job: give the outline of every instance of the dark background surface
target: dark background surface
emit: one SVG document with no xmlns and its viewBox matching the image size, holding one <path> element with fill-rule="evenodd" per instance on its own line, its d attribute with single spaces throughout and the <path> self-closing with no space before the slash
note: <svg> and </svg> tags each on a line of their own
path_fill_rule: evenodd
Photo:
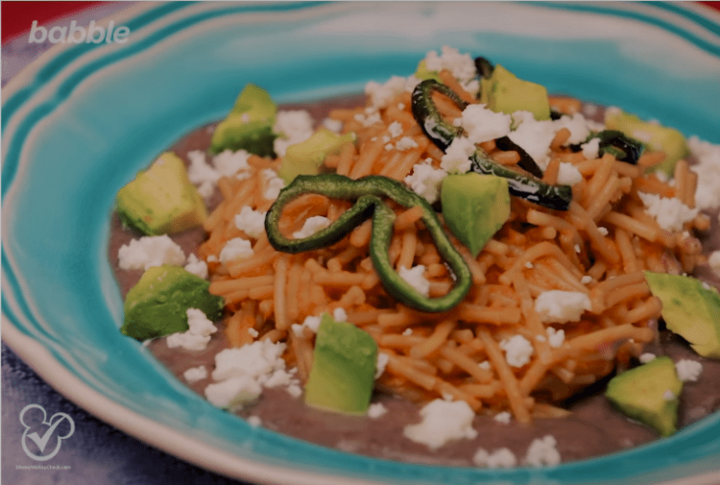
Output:
<svg viewBox="0 0 720 485">
<path fill-rule="evenodd" d="M 147 445 L 98 420 L 57 393 L 3 343 L 1 351 L 2 368 L 1 475 L 2 485 L 161 485 L 172 484 L 227 485 L 248 483 L 234 481 L 186 463 Z M 33 19 L 46 28 L 57 24 L 66 25 L 71 18 L 80 25 L 109 16 L 129 6 L 126 2 L 5 2 L 1 3 L 2 13 L 2 85 L 50 46 L 50 43 L 28 45 L 27 36 Z M 21 445 L 23 426 L 19 419 L 20 411 L 29 404 L 38 404 L 47 410 L 48 418 L 59 411 L 68 414 L 75 422 L 75 431 L 72 437 L 64 441 L 59 454 L 47 462 L 35 462 L 26 456 Z M 36 464 L 57 466 L 64 469 L 22 469 L 16 468 Z M 719 10 L 720 2 L 699 2 Z"/>
</svg>

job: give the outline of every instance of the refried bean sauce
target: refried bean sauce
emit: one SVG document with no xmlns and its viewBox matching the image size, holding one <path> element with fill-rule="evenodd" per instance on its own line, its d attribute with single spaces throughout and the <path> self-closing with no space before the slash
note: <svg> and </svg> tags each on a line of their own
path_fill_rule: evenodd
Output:
<svg viewBox="0 0 720 485">
<path fill-rule="evenodd" d="M 403 427 L 419 422 L 419 405 L 393 396 L 377 393 L 372 402 L 382 402 L 388 411 L 380 417 L 350 416 L 323 411 L 305 406 L 302 397 L 292 398 L 285 389 L 265 389 L 259 401 L 239 413 L 243 417 L 258 416 L 265 428 L 313 443 L 368 456 L 416 463 L 455 466 L 471 466 L 474 453 L 481 447 L 491 451 L 505 446 L 521 459 L 534 439 L 552 435 L 557 441 L 556 447 L 565 462 L 607 454 L 638 446 L 660 438 L 653 430 L 630 420 L 614 409 L 602 395 L 607 379 L 594 385 L 564 404 L 570 412 L 566 418 L 536 419 L 529 426 L 516 423 L 503 424 L 488 416 L 477 415 L 473 425 L 478 431 L 477 438 L 452 441 L 434 451 L 403 436 Z M 646 351 L 659 355 L 668 355 L 675 361 L 690 359 L 703 363 L 703 370 L 697 381 L 684 383 L 679 410 L 679 426 L 686 426 L 720 410 L 720 361 L 706 359 L 694 353 L 681 338 L 665 330 L 661 330 L 658 340 L 647 346 Z M 180 348 L 169 349 L 163 337 L 150 342 L 148 348 L 177 378 L 184 382 L 183 373 L 189 368 L 205 365 L 211 374 L 215 354 L 227 346 L 223 331 L 214 334 L 206 350 L 191 351 Z M 113 212 L 109 245 L 109 257 L 123 297 L 136 283 L 143 272 L 120 270 L 118 264 L 118 249 L 141 234 L 123 226 Z M 364 102 L 364 96 L 352 96 L 315 103 L 283 106 L 282 109 L 306 109 L 316 121 L 323 119 L 331 108 L 359 106 Z M 188 151 L 208 149 L 214 124 L 193 131 L 169 148 L 187 161 Z M 204 230 L 199 228 L 171 236 L 187 254 L 194 253 L 205 238 Z M 720 247 L 720 229 L 716 224 L 704 240 L 705 250 Z M 719 288 L 720 281 L 706 265 L 697 269 L 696 275 Z M 201 395 L 210 381 L 209 377 L 187 385 Z M 210 209 L 219 203 L 220 197 L 217 193 L 209 202 Z"/>
</svg>

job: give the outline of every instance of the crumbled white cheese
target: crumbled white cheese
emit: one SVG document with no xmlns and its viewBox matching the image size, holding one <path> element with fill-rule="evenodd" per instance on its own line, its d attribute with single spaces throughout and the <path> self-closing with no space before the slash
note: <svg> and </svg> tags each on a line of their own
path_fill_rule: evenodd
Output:
<svg viewBox="0 0 720 485">
<path fill-rule="evenodd" d="M 220 177 L 219 172 L 213 167 L 206 162 L 206 158 L 205 152 L 197 150 L 188 152 L 188 158 L 190 162 L 188 169 L 188 176 L 190 181 L 198 187 L 198 191 L 202 197 L 207 199 L 213 194 L 215 186 Z"/>
<path fill-rule="evenodd" d="M 673 390 L 667 389 L 663 394 L 663 399 L 668 401 L 672 401 L 673 400 L 677 397 L 672 391 Z"/>
<path fill-rule="evenodd" d="M 564 342 L 565 338 L 564 329 L 557 330 L 552 327 L 547 327 L 546 332 L 548 335 L 548 340 L 550 347 L 557 348 L 561 347 Z"/>
<path fill-rule="evenodd" d="M 476 144 L 502 137 L 509 134 L 512 121 L 512 117 L 502 112 L 498 113 L 486 108 L 485 104 L 469 104 L 463 111 L 460 120 L 461 125 L 467 133 L 467 137 L 472 144 Z"/>
<path fill-rule="evenodd" d="M 516 335 L 508 339 L 502 340 L 499 344 L 502 349 L 505 350 L 505 358 L 509 365 L 513 367 L 522 367 L 529 362 L 534 350 L 533 346 L 526 338 L 521 335 Z"/>
<path fill-rule="evenodd" d="M 479 83 L 476 78 L 477 72 L 473 58 L 468 54 L 461 54 L 458 49 L 447 46 L 442 46 L 440 55 L 435 51 L 430 51 L 426 54 L 425 61 L 426 68 L 430 71 L 440 71 L 446 68 L 454 76 L 467 91 L 473 94 L 479 90 Z"/>
<path fill-rule="evenodd" d="M 412 335 L 413 333 L 413 329 L 411 328 L 406 328 L 402 333 L 402 335 L 407 336 Z"/>
<path fill-rule="evenodd" d="M 391 136 L 391 137 L 395 138 L 400 136 L 403 132 L 404 131 L 402 125 L 402 124 L 397 121 L 394 121 L 389 125 L 388 130 Z"/>
<path fill-rule="evenodd" d="M 207 368 L 203 365 L 191 368 L 186 370 L 183 374 L 183 376 L 187 382 L 191 383 L 203 379 L 205 379 L 208 375 Z"/>
<path fill-rule="evenodd" d="M 272 169 L 264 169 L 262 173 L 265 178 L 266 186 L 265 191 L 263 195 L 265 199 L 269 200 L 273 200 L 277 198 L 281 189 L 285 186 L 284 180 L 278 176 L 277 172 Z"/>
<path fill-rule="evenodd" d="M 412 92 L 420 80 L 412 76 L 406 78 L 398 76 L 393 76 L 383 84 L 372 81 L 367 83 L 364 90 L 368 96 L 371 104 L 374 108 L 378 109 L 386 107 L 391 100 L 397 95 L 404 92 Z"/>
<path fill-rule="evenodd" d="M 389 355 L 382 352 L 378 352 L 377 357 L 375 379 L 378 379 L 384 372 L 389 361 Z"/>
<path fill-rule="evenodd" d="M 211 402 L 221 407 L 227 407 L 231 405 L 239 405 L 257 398 L 265 387 L 270 388 L 284 386 L 293 397 L 301 396 L 302 392 L 295 374 L 295 369 L 287 370 L 282 355 L 287 345 L 281 342 L 275 343 L 268 340 L 261 340 L 236 348 L 225 349 L 215 355 L 215 369 L 211 375 L 215 383 L 208 386 L 205 392 Z M 210 399 L 211 393 L 216 401 Z"/>
<path fill-rule="evenodd" d="M 261 426 L 262 422 L 261 418 L 255 415 L 250 415 L 247 419 L 248 424 L 253 427 L 257 427 Z"/>
<path fill-rule="evenodd" d="M 200 259 L 194 254 L 191 253 L 188 257 L 187 262 L 184 268 L 187 271 L 203 279 L 207 279 L 208 275 L 208 267 L 206 262 Z"/>
<path fill-rule="evenodd" d="M 237 406 L 254 401 L 259 397 L 262 391 L 262 387 L 251 377 L 247 375 L 241 375 L 218 382 L 209 384 L 204 391 L 206 397 L 210 403 L 218 407 L 227 408 Z"/>
<path fill-rule="evenodd" d="M 579 321 L 584 311 L 591 309 L 591 303 L 589 298 L 585 293 L 559 290 L 551 290 L 542 293 L 535 299 L 535 311 L 540 315 L 542 322 L 553 323 L 558 323 L 575 322 Z"/>
<path fill-rule="evenodd" d="M 693 381 L 697 381 L 703 369 L 703 365 L 697 361 L 686 359 L 684 359 L 679 361 L 675 364 L 678 376 L 679 379 L 684 382 Z"/>
<path fill-rule="evenodd" d="M 688 144 L 692 154 L 696 157 L 698 163 L 689 168 L 699 174 L 695 196 L 695 200 L 696 206 L 702 210 L 709 209 L 713 209 L 720 205 L 720 145 L 713 144 L 699 139 L 697 136 L 693 136 L 688 139 Z"/>
<path fill-rule="evenodd" d="M 451 440 L 466 438 L 471 439 L 477 436 L 477 431 L 473 429 L 472 424 L 475 414 L 471 407 L 464 401 L 451 401 L 440 399 L 435 399 L 427 404 L 420 410 L 421 422 L 417 424 L 409 425 L 404 428 L 404 435 L 412 441 L 427 445 L 431 449 L 437 449 Z"/>
<path fill-rule="evenodd" d="M 485 449 L 478 449 L 473 458 L 473 462 L 477 467 L 498 468 L 512 468 L 516 466 L 517 460 L 512 451 L 507 448 L 501 448 L 496 450 L 492 453 L 487 452 Z"/>
<path fill-rule="evenodd" d="M 335 133 L 341 133 L 343 128 L 343 123 L 341 120 L 337 120 L 329 118 L 325 118 L 321 123 L 321 126 Z"/>
<path fill-rule="evenodd" d="M 491 363 L 488 361 L 487 360 L 480 362 L 478 365 L 481 369 L 488 370 L 492 369 L 491 368 Z"/>
<path fill-rule="evenodd" d="M 303 334 L 303 329 L 306 328 L 310 329 L 315 334 L 320 325 L 321 321 L 321 317 L 311 315 L 306 317 L 302 324 L 295 324 L 291 325 L 291 329 L 292 329 L 296 336 L 301 337 Z"/>
<path fill-rule="evenodd" d="M 447 172 L 442 169 L 436 169 L 430 163 L 422 162 L 414 165 L 412 174 L 405 177 L 404 182 L 415 192 L 424 198 L 430 203 L 436 202 L 438 198 L 440 186 L 443 179 L 447 176 Z"/>
<path fill-rule="evenodd" d="M 337 307 L 333 312 L 333 319 L 337 322 L 343 322 L 347 321 L 347 314 L 345 310 L 341 307 Z"/>
<path fill-rule="evenodd" d="M 720 278 L 720 250 L 716 250 L 711 253 L 708 259 L 708 263 L 713 272 Z"/>
<path fill-rule="evenodd" d="M 314 122 L 310 113 L 304 110 L 281 110 L 277 114 L 273 129 L 274 133 L 279 135 L 274 141 L 274 152 L 280 157 L 284 156 L 288 147 L 306 140 L 312 136 L 314 130 L 313 127 Z"/>
<path fill-rule="evenodd" d="M 606 236 L 610 233 L 609 232 L 607 228 L 602 226 L 598 226 L 598 231 L 602 236 Z"/>
<path fill-rule="evenodd" d="M 526 262 L 524 266 L 528 269 L 533 269 L 534 267 L 533 263 L 529 261 L 527 262 Z"/>
<path fill-rule="evenodd" d="M 582 181 L 583 177 L 580 171 L 571 163 L 561 162 L 559 166 L 557 181 L 558 184 L 568 185 L 572 186 Z"/>
<path fill-rule="evenodd" d="M 185 264 L 186 257 L 182 249 L 167 235 L 159 236 L 145 236 L 138 239 L 132 239 L 128 245 L 122 245 L 118 252 L 119 262 L 119 268 L 126 270 L 146 270 L 152 266 L 173 265 L 181 266 Z"/>
<path fill-rule="evenodd" d="M 256 239 L 264 233 L 264 227 L 266 212 L 253 210 L 250 206 L 244 206 L 239 214 L 236 214 L 234 219 L 236 227 L 250 237 Z"/>
<path fill-rule="evenodd" d="M 447 148 L 441 159 L 441 168 L 448 173 L 465 173 L 469 171 L 472 163 L 470 157 L 476 149 L 474 144 L 467 137 L 456 137 Z"/>
<path fill-rule="evenodd" d="M 327 217 L 323 216 L 312 216 L 305 220 L 302 229 L 293 233 L 293 237 L 297 239 L 307 238 L 313 235 L 319 231 L 329 226 L 331 221 Z"/>
<path fill-rule="evenodd" d="M 296 398 L 301 396 L 303 392 L 302 389 L 299 384 L 295 383 L 293 384 L 292 384 L 287 387 L 287 391 L 292 397 Z"/>
<path fill-rule="evenodd" d="M 250 154 L 244 150 L 239 150 L 235 152 L 229 150 L 225 150 L 212 158 L 212 166 L 206 162 L 206 154 L 198 150 L 188 152 L 188 158 L 190 162 L 188 169 L 188 176 L 190 181 L 198 187 L 198 192 L 206 199 L 211 196 L 220 177 L 225 176 L 234 176 L 239 179 L 244 179 L 250 176 L 248 160 Z"/>
<path fill-rule="evenodd" d="M 250 153 L 244 150 L 239 150 L 235 152 L 229 150 L 225 150 L 213 157 L 213 164 L 220 175 L 229 177 L 239 175 L 240 178 L 247 178 L 248 173 L 243 173 L 250 169 L 248 162 L 250 155 Z"/>
<path fill-rule="evenodd" d="M 534 439 L 528 449 L 525 459 L 525 463 L 534 467 L 551 466 L 559 465 L 561 461 L 561 457 L 560 454 L 556 448 L 557 441 L 552 435 L 547 435 L 543 438 Z"/>
<path fill-rule="evenodd" d="M 375 419 L 380 417 L 387 412 L 387 408 L 381 403 L 374 403 L 369 406 L 367 413 L 369 418 Z"/>
<path fill-rule="evenodd" d="M 425 269 L 425 265 L 418 265 L 409 269 L 403 266 L 400 267 L 398 273 L 400 277 L 421 294 L 426 297 L 429 295 L 430 283 L 424 276 Z"/>
<path fill-rule="evenodd" d="M 582 153 L 585 158 L 589 160 L 593 160 L 599 158 L 600 138 L 594 137 L 586 143 L 581 145 Z"/>
<path fill-rule="evenodd" d="M 564 146 L 575 145 L 585 141 L 590 134 L 590 130 L 588 126 L 587 121 L 583 115 L 579 113 L 577 113 L 570 116 L 566 115 L 561 116 L 561 118 L 553 121 L 553 127 L 556 132 L 563 128 L 570 130 L 570 137 L 564 142 Z"/>
<path fill-rule="evenodd" d="M 512 416 L 510 412 L 504 411 L 499 413 L 494 416 L 494 420 L 500 423 L 505 424 L 509 424 L 511 420 Z"/>
<path fill-rule="evenodd" d="M 264 387 L 271 388 L 282 386 L 288 386 L 294 382 L 294 376 L 288 372 L 284 369 L 276 369 L 273 373 L 268 376 L 262 383 Z"/>
<path fill-rule="evenodd" d="M 382 121 L 380 114 L 376 111 L 372 111 L 364 113 L 359 113 L 354 115 L 354 119 L 359 122 L 365 127 L 368 127 L 374 124 L 379 123 Z"/>
<path fill-rule="evenodd" d="M 395 148 L 400 151 L 405 151 L 413 148 L 417 148 L 419 146 L 417 142 L 412 138 L 408 136 L 404 136 L 395 144 Z"/>
<path fill-rule="evenodd" d="M 642 354 L 638 358 L 640 362 L 644 364 L 649 362 L 655 359 L 656 355 L 652 353 L 647 352 Z"/>
<path fill-rule="evenodd" d="M 240 376 L 248 376 L 262 384 L 273 375 L 276 370 L 285 370 L 285 362 L 281 357 L 286 348 L 286 343 L 274 343 L 268 340 L 261 340 L 240 347 L 224 349 L 215 355 L 215 368 L 212 374 L 213 380 L 218 381 Z"/>
<path fill-rule="evenodd" d="M 537 121 L 532 113 L 527 111 L 518 111 L 512 114 L 513 124 L 516 128 L 508 136 L 511 140 L 525 150 L 536 162 L 544 171 L 549 162 L 550 145 L 555 135 L 555 129 L 551 120 Z"/>
<path fill-rule="evenodd" d="M 248 334 L 254 338 L 256 338 L 259 336 L 259 332 L 254 328 L 249 328 L 248 330 Z"/>
<path fill-rule="evenodd" d="M 220 261 L 224 264 L 226 264 L 231 261 L 240 258 L 247 258 L 253 255 L 253 250 L 250 241 L 237 237 L 229 240 L 223 247 L 219 256 Z"/>
<path fill-rule="evenodd" d="M 668 198 L 662 197 L 656 194 L 637 192 L 646 207 L 645 212 L 652 216 L 657 221 L 661 228 L 667 231 L 681 231 L 685 223 L 690 221 L 697 216 L 699 209 L 697 208 L 692 209 L 684 204 L 677 198 Z"/>
<path fill-rule="evenodd" d="M 189 327 L 187 331 L 174 333 L 167 336 L 166 343 L 169 348 L 181 347 L 190 350 L 204 350 L 211 338 L 210 335 L 218 330 L 215 326 L 200 309 L 189 308 L 186 312 Z"/>
</svg>

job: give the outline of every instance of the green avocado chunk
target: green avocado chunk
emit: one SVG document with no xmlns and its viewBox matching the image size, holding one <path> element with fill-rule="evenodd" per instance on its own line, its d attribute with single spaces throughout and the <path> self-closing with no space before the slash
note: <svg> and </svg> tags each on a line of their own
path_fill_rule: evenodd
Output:
<svg viewBox="0 0 720 485">
<path fill-rule="evenodd" d="M 273 145 L 277 135 L 273 132 L 277 111 L 277 106 L 266 91 L 254 84 L 247 84 L 237 99 L 231 111 L 223 121 L 219 123 L 214 132 L 211 140 L 210 149 L 212 153 L 219 153 L 225 150 L 237 151 L 242 150 L 264 157 L 275 157 Z"/>
<path fill-rule="evenodd" d="M 349 414 L 359 414 L 367 411 L 371 399 L 377 362 L 377 345 L 370 335 L 349 322 L 337 322 L 326 312 L 321 318 L 321 322 L 317 332 L 312 366 L 305 389 L 305 401 L 308 405 L 327 410 Z"/>
<path fill-rule="evenodd" d="M 660 170 L 672 176 L 677 161 L 689 155 L 690 151 L 686 140 L 683 134 L 677 130 L 654 123 L 641 120 L 638 116 L 617 110 L 606 110 L 605 121 L 607 129 L 617 130 L 641 142 L 650 150 L 661 151 L 665 153 L 667 157 L 653 170 Z"/>
<path fill-rule="evenodd" d="M 666 356 L 662 356 L 640 366 L 617 375 L 609 381 L 605 395 L 623 414 L 650 426 L 664 436 L 669 436 L 677 430 L 677 413 L 679 398 L 683 385 L 677 375 L 675 365 L 672 359 Z"/>
<path fill-rule="evenodd" d="M 507 179 L 489 175 L 483 175 L 470 172 L 465 174 L 449 175 L 443 179 L 441 190 L 442 211 L 446 224 L 450 230 L 470 251 L 473 257 L 477 256 L 490 238 L 500 229 L 510 216 L 510 197 Z"/>
<path fill-rule="evenodd" d="M 532 112 L 536 120 L 550 120 L 550 109 L 547 89 L 542 85 L 519 79 L 504 67 L 498 64 L 494 69 L 491 77 L 481 79 L 481 93 L 480 102 L 485 104 L 487 108 L 493 111 L 511 114 L 517 111 L 527 111 Z"/>
<path fill-rule="evenodd" d="M 183 161 L 172 152 L 165 152 L 145 171 L 139 172 L 134 179 L 118 191 L 116 198 L 116 207 L 119 215 L 127 223 L 147 235 L 156 235 L 176 233 L 202 224 L 207 217 L 207 209 L 201 197 L 189 179 Z"/>
<path fill-rule="evenodd" d="M 662 301 L 661 313 L 668 329 L 684 338 L 697 353 L 703 357 L 720 359 L 720 295 L 714 287 L 705 287 L 701 281 L 695 278 L 685 276 L 645 271 L 645 277 L 650 287 L 651 293 Z"/>
<path fill-rule="evenodd" d="M 355 141 L 355 134 L 351 132 L 341 135 L 324 128 L 321 128 L 309 138 L 302 142 L 289 146 L 283 159 L 279 171 L 279 175 L 288 185 L 298 175 L 317 175 L 320 171 L 321 166 L 327 156 L 338 151 L 347 143 Z"/>
<path fill-rule="evenodd" d="M 193 308 L 203 311 L 209 320 L 216 321 L 221 317 L 224 301 L 223 297 L 209 293 L 209 282 L 177 266 L 165 265 L 147 269 L 138 282 L 127 294 L 124 305 L 125 318 L 121 333 L 141 341 L 174 333 L 186 331 L 188 327 L 187 310 Z"/>
</svg>

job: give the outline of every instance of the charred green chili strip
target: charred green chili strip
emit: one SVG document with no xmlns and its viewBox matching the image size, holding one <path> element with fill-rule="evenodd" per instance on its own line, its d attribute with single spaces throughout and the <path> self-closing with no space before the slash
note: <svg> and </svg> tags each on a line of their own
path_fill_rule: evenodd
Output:
<svg viewBox="0 0 720 485">
<path fill-rule="evenodd" d="M 644 150 L 643 144 L 639 141 L 626 135 L 622 132 L 617 130 L 604 130 L 600 132 L 593 132 L 581 143 L 570 146 L 571 150 L 575 152 L 582 151 L 582 145 L 588 142 L 594 138 L 600 139 L 598 154 L 601 156 L 608 153 L 614 156 L 617 160 L 636 165 Z"/>
<path fill-rule="evenodd" d="M 504 136 L 495 140 L 496 145 L 500 150 L 507 151 L 515 151 L 520 155 L 520 159 L 517 165 L 536 177 L 541 178 L 543 177 L 543 172 L 532 157 L 521 147 L 514 142 L 507 136 Z"/>
<path fill-rule="evenodd" d="M 475 67 L 479 77 L 487 79 L 491 78 L 494 70 L 494 65 L 487 59 L 483 57 L 476 57 L 474 60 Z"/>
<path fill-rule="evenodd" d="M 614 130 L 604 130 L 595 136 L 600 138 L 599 149 L 599 153 L 601 156 L 605 153 L 611 153 L 617 160 L 636 165 L 643 151 L 643 145 L 638 141 L 627 136 L 620 131 Z"/>
<path fill-rule="evenodd" d="M 414 117 L 424 133 L 439 148 L 444 152 L 454 139 L 462 133 L 463 129 L 446 122 L 439 112 L 432 98 L 432 92 L 436 91 L 446 96 L 463 111 L 469 104 L 463 100 L 449 87 L 433 79 L 427 79 L 418 84 L 412 93 L 411 106 Z"/>
<path fill-rule="evenodd" d="M 508 168 L 492 160 L 479 146 L 472 157 L 472 170 L 478 173 L 495 175 L 508 179 L 511 194 L 530 201 L 544 207 L 556 210 L 567 210 L 572 199 L 572 190 L 570 186 L 564 185 L 551 185 L 540 180 L 542 172 L 535 162 L 528 154 L 507 137 L 501 137 L 500 141 L 501 145 L 520 148 L 521 160 L 523 153 L 531 160 L 533 164 L 524 163 L 523 168 L 531 174 L 526 175 Z M 437 91 L 447 96 L 461 109 L 465 109 L 468 104 L 461 99 L 448 87 L 432 79 L 428 79 L 420 83 L 412 93 L 412 109 L 415 119 L 425 133 L 441 150 L 445 151 L 455 137 L 462 134 L 462 128 L 453 126 L 442 118 L 432 98 L 432 92 Z"/>
<path fill-rule="evenodd" d="M 471 157 L 471 171 L 482 174 L 499 176 L 507 179 L 510 194 L 550 209 L 563 211 L 568 210 L 572 197 L 572 188 L 567 185 L 550 185 L 530 175 L 524 175 L 493 161 L 485 152 L 478 148 Z"/>
<path fill-rule="evenodd" d="M 317 175 L 301 175 L 296 177 L 291 184 L 284 188 L 266 215 L 265 226 L 269 241 L 276 250 L 289 253 L 296 253 L 324 248 L 338 242 L 364 221 L 372 216 L 372 229 L 369 252 L 375 269 L 387 292 L 406 305 L 425 312 L 441 312 L 449 310 L 460 303 L 470 289 L 472 278 L 466 262 L 448 238 L 434 211 L 427 201 L 398 182 L 383 176 L 372 175 L 355 180 L 338 174 L 328 173 Z M 453 272 L 455 284 L 449 292 L 441 297 L 431 298 L 424 296 L 403 279 L 394 269 L 389 258 L 389 248 L 393 233 L 394 211 L 383 201 L 383 197 L 389 198 L 405 208 L 420 206 L 423 210 L 422 221 L 434 241 L 439 253 Z M 279 222 L 284 207 L 294 199 L 308 193 L 320 194 L 333 199 L 356 200 L 355 204 L 328 227 L 308 237 L 296 239 L 287 238 L 279 230 Z"/>
</svg>

